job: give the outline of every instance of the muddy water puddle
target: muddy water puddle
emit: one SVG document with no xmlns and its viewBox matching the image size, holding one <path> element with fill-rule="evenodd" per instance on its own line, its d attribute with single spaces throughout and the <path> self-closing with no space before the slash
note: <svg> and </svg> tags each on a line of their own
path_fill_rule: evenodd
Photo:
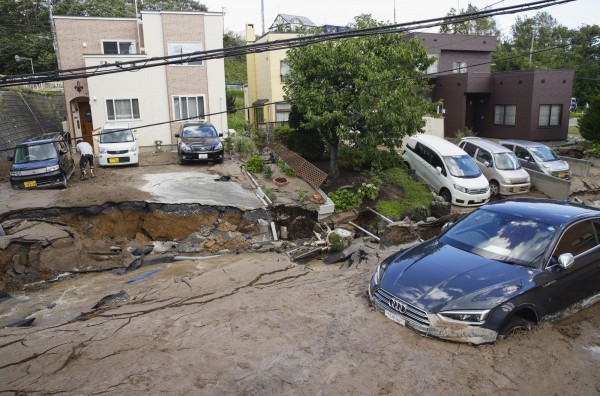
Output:
<svg viewBox="0 0 600 396">
<path fill-rule="evenodd" d="M 147 290 L 148 286 L 164 282 L 171 282 L 174 278 L 204 272 L 227 263 L 231 260 L 225 255 L 202 260 L 191 260 L 181 261 L 141 268 L 122 275 L 116 275 L 109 272 L 101 272 L 75 275 L 64 280 L 42 284 L 39 290 L 24 292 L 11 292 L 9 298 L 0 302 L 0 324 L 6 324 L 21 319 L 35 317 L 34 326 L 51 326 L 67 322 L 76 318 L 82 313 L 91 311 L 95 304 L 105 296 L 118 293 L 123 290 L 133 297 Z"/>
</svg>

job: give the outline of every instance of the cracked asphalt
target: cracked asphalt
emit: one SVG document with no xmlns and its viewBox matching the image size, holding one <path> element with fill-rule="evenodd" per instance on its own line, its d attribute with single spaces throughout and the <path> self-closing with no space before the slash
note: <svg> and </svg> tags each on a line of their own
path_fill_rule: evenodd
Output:
<svg viewBox="0 0 600 396">
<path fill-rule="evenodd" d="M 562 322 L 542 324 L 529 333 L 515 335 L 489 346 L 474 347 L 424 338 L 394 323 L 370 307 L 365 292 L 370 274 L 378 261 L 390 252 L 368 251 L 367 260 L 359 263 L 326 266 L 320 262 L 299 265 L 290 263 L 286 256 L 273 253 L 226 255 L 199 262 L 180 262 L 159 266 L 160 272 L 134 283 L 124 281 L 149 271 L 148 267 L 120 277 L 106 273 L 89 275 L 60 282 L 43 292 L 46 300 L 54 298 L 57 307 L 39 310 L 34 328 L 0 328 L 0 394 L 183 394 L 495 394 L 599 394 L 600 385 L 600 304 L 596 305 Z M 91 309 L 103 296 L 125 290 L 130 297 L 130 302 L 117 308 Z"/>
</svg>

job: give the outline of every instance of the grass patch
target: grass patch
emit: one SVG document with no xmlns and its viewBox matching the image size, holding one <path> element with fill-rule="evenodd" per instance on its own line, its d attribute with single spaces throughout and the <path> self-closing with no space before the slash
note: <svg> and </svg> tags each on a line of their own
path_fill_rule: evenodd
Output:
<svg viewBox="0 0 600 396">
<path fill-rule="evenodd" d="M 570 112 L 569 114 L 569 118 L 580 118 L 585 114 L 582 112 Z"/>
<path fill-rule="evenodd" d="M 386 183 L 401 187 L 404 192 L 404 198 L 400 201 L 387 201 L 379 200 L 376 205 L 376 210 L 385 216 L 401 219 L 407 211 L 411 210 L 420 206 L 428 208 L 434 197 L 424 183 L 415 180 L 411 178 L 407 171 L 401 168 L 391 168 L 381 173 L 382 180 Z"/>
<path fill-rule="evenodd" d="M 579 126 L 569 126 L 568 129 L 568 135 L 572 135 L 581 137 L 580 131 L 579 130 Z"/>
</svg>

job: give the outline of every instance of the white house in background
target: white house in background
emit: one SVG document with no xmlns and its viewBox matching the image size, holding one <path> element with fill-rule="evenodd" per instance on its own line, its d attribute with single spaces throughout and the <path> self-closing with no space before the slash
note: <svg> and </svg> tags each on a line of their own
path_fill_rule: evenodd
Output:
<svg viewBox="0 0 600 396">
<path fill-rule="evenodd" d="M 192 117 L 212 123 L 220 133 L 227 131 L 224 61 L 220 59 L 146 68 L 133 72 L 123 72 L 65 81 L 64 88 L 71 138 L 81 137 L 93 145 L 92 132 L 107 123 L 118 121 L 127 122 L 132 129 L 138 129 L 139 145 L 143 147 L 153 147 L 156 140 L 161 140 L 163 145 L 175 144 L 175 137 L 182 119 Z M 212 12 L 142 11 L 139 18 L 110 18 L 54 16 L 59 66 L 61 70 L 122 62 L 137 61 L 141 65 L 150 58 L 223 48 L 223 36 L 222 13 Z"/>
</svg>

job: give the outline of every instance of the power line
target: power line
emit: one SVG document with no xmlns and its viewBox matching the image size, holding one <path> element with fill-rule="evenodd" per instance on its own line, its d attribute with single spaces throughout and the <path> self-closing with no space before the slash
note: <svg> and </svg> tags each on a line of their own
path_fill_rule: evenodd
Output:
<svg viewBox="0 0 600 396">
<path fill-rule="evenodd" d="M 405 33 L 411 30 L 420 29 L 465 22 L 476 19 L 511 14 L 539 9 L 570 2 L 576 0 L 541 0 L 535 2 L 500 8 L 493 10 L 474 12 L 457 16 L 436 18 L 405 23 L 381 26 L 371 28 L 350 30 L 344 32 L 326 33 L 305 36 L 263 43 L 247 44 L 247 45 L 195 52 L 183 55 L 179 54 L 162 57 L 99 65 L 21 75 L 7 76 L 0 79 L 0 87 L 16 86 L 37 83 L 77 79 L 130 71 L 138 71 L 146 68 L 229 57 L 299 47 L 330 40 L 382 34 L 398 33 Z"/>
</svg>

